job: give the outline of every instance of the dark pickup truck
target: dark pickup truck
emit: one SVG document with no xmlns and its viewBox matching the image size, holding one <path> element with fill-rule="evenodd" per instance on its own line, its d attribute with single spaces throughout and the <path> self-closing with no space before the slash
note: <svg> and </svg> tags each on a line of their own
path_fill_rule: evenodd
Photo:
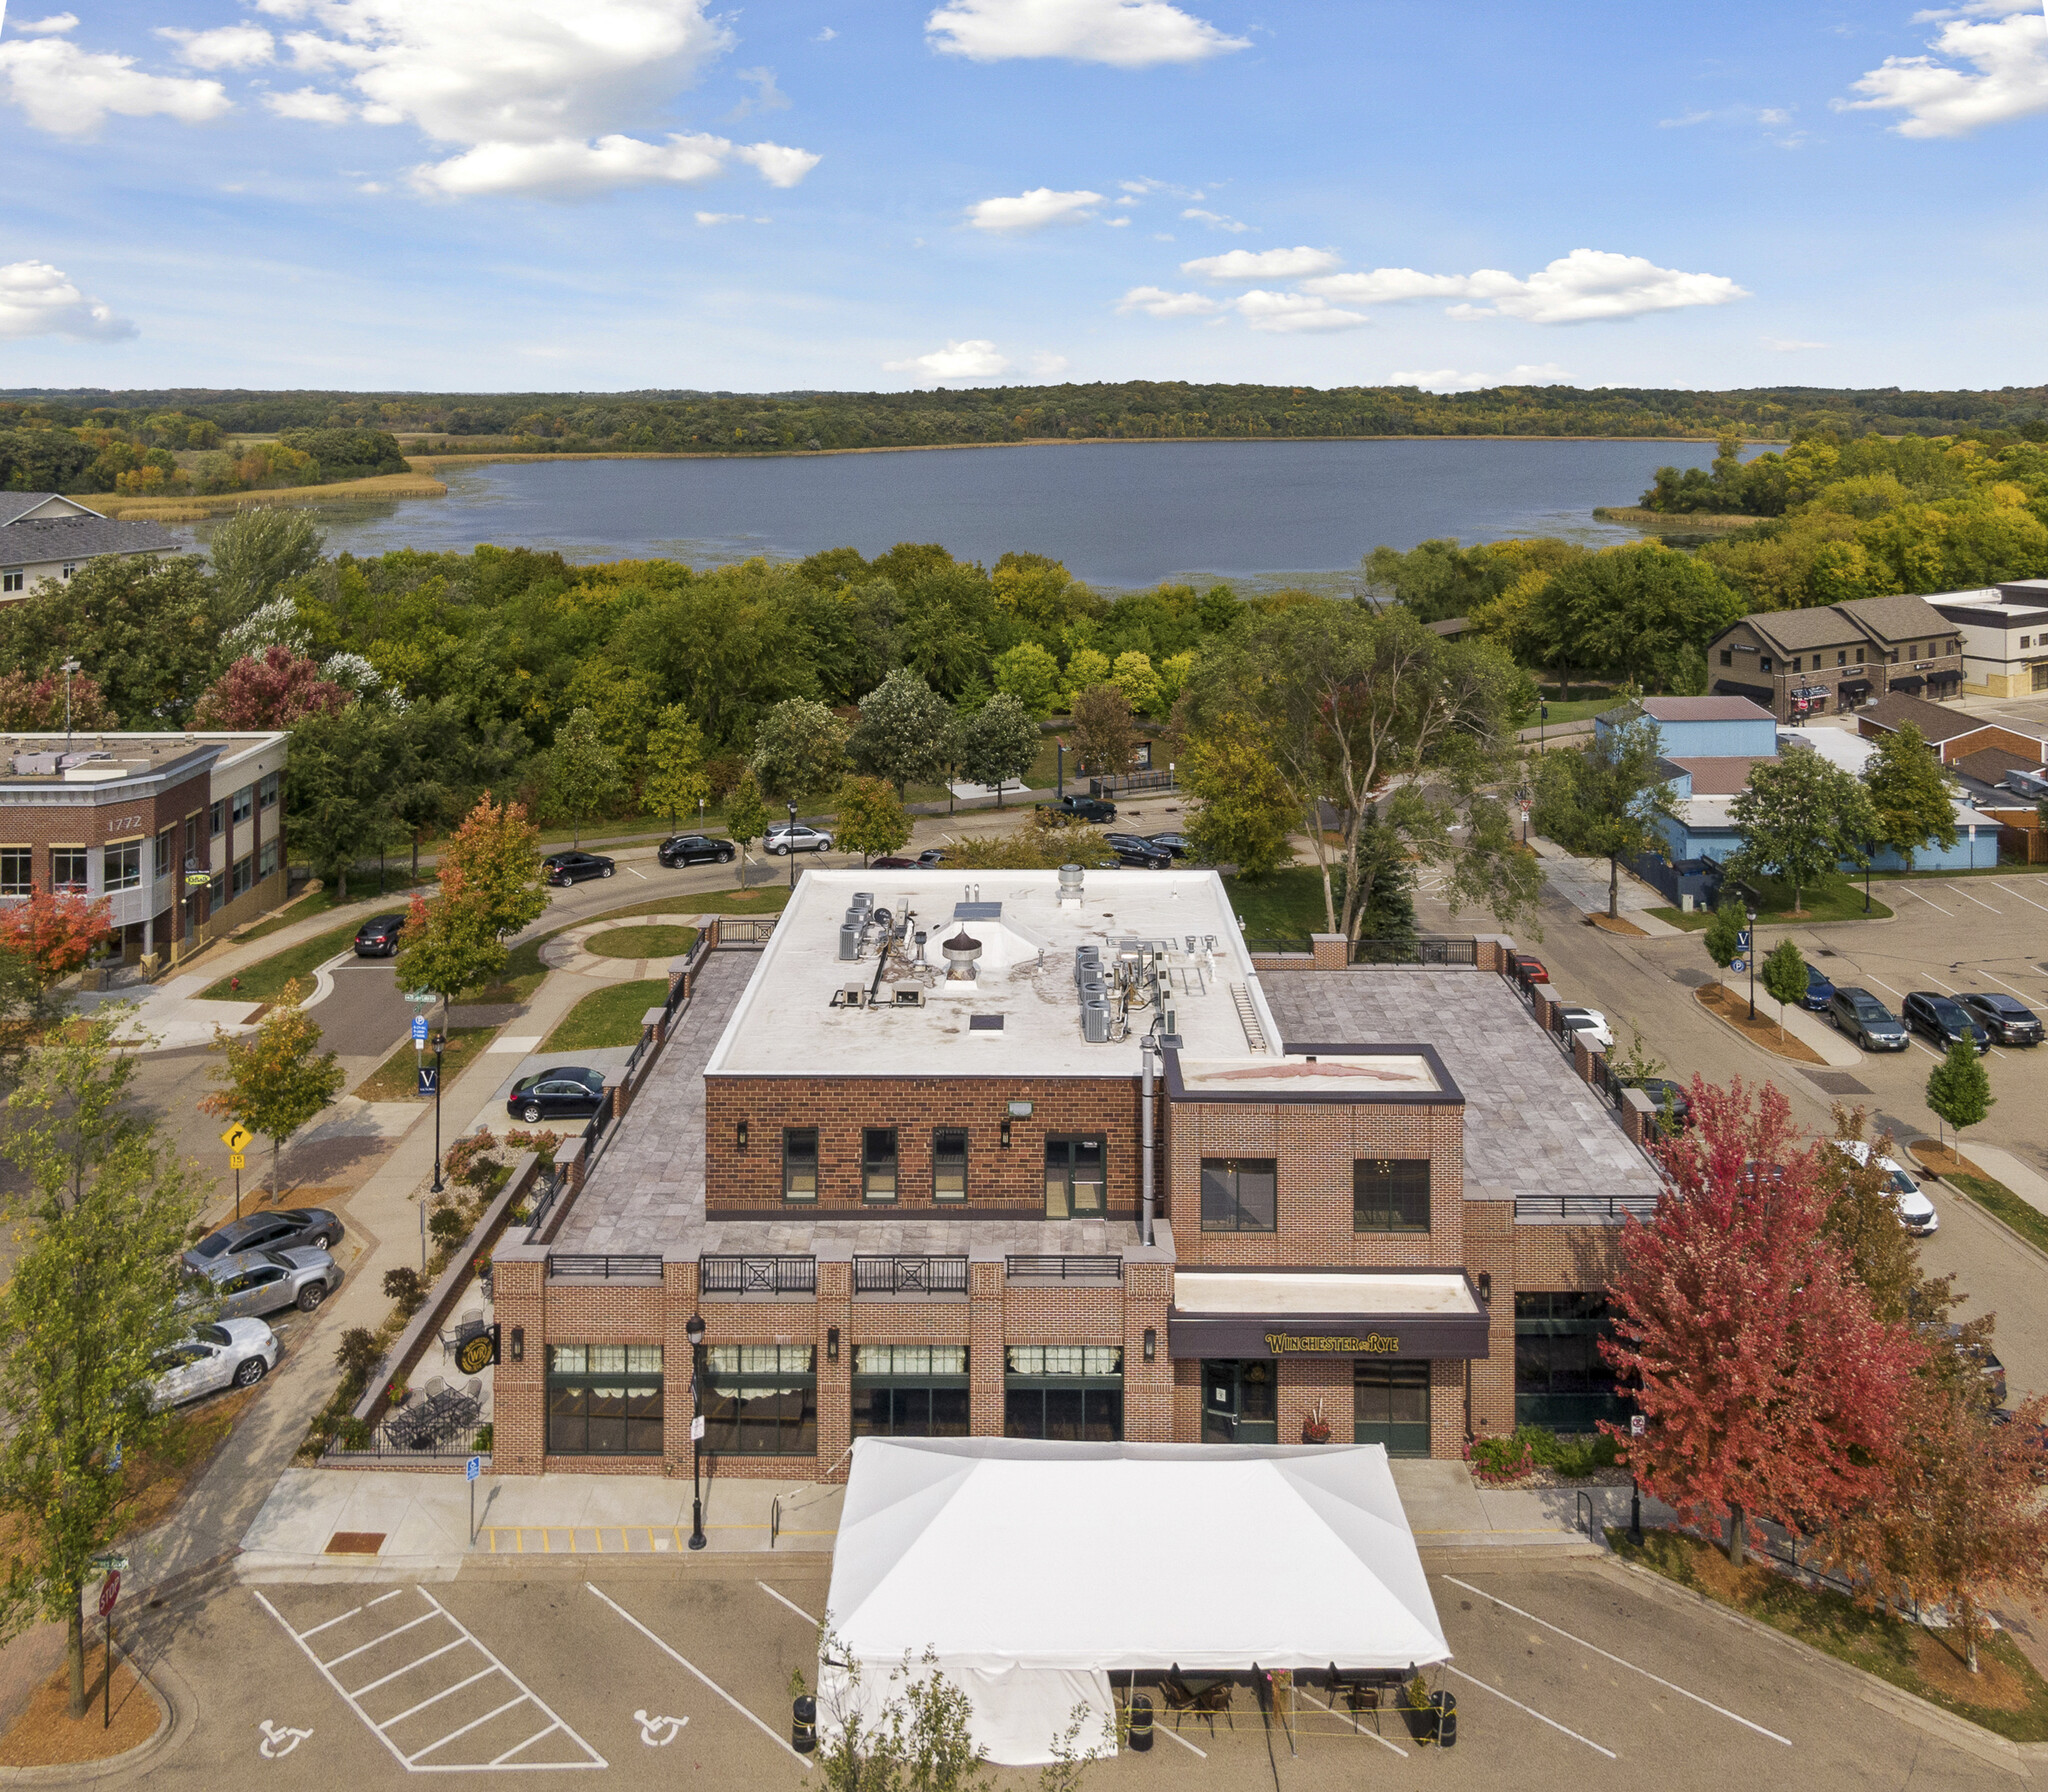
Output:
<svg viewBox="0 0 2048 1792">
<path fill-rule="evenodd" d="M 1105 800 L 1078 794 L 1063 797 L 1051 803 L 1038 805 L 1039 812 L 1096 823 L 1114 822 L 1117 813 L 1115 805 Z"/>
</svg>

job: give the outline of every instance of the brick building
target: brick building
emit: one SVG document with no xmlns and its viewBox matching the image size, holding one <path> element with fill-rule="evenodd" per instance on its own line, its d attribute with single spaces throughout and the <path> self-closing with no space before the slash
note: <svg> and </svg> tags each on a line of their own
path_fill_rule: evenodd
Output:
<svg viewBox="0 0 2048 1792">
<path fill-rule="evenodd" d="M 956 873 L 809 871 L 763 949 L 702 945 L 669 1035 L 617 1090 L 625 1113 L 529 1235 L 494 1251 L 496 1471 L 690 1472 L 690 1318 L 704 1320 L 704 1444 L 726 1473 L 829 1479 L 860 1434 L 1294 1443 L 1317 1432 L 1445 1458 L 1521 1419 L 1579 1430 L 1620 1408 L 1594 1347 L 1620 1218 L 1655 1206 L 1660 1180 L 1639 1142 L 1646 1102 L 1616 1110 L 1583 1046 L 1572 1052 L 1505 975 L 1507 941 L 1467 942 L 1444 967 L 1348 967 L 1338 938 L 1302 956 L 1252 961 L 1212 872 L 991 873 L 964 891 Z"/>
<path fill-rule="evenodd" d="M 1714 694 L 1750 698 L 1782 721 L 1796 722 L 1810 715 L 1850 712 L 1891 691 L 1953 699 L 1965 680 L 1962 627 L 1923 596 L 1896 595 L 1744 616 L 1708 645 L 1707 655 Z"/>
<path fill-rule="evenodd" d="M 20 899 L 39 886 L 107 899 L 123 958 L 130 963 L 167 954 L 173 959 L 284 900 L 287 882 L 282 839 L 282 784 L 288 737 L 282 733 L 281 732 L 15 734 L 0 737 L 0 901 Z M 187 874 L 206 874 L 206 884 L 186 883 Z"/>
</svg>

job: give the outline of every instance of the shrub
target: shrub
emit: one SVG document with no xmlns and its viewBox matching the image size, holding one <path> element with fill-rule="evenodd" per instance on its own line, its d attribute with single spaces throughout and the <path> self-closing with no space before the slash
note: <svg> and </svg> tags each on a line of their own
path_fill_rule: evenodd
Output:
<svg viewBox="0 0 2048 1792">
<path fill-rule="evenodd" d="M 489 1129 L 485 1129 L 458 1140 L 448 1148 L 444 1158 L 444 1167 L 450 1179 L 468 1188 L 483 1189 L 505 1167 L 494 1155 L 499 1142 Z"/>
<path fill-rule="evenodd" d="M 348 1450 L 367 1450 L 372 1440 L 372 1427 L 368 1421 L 351 1417 L 341 1421 L 334 1428 L 334 1435 L 342 1448 Z"/>
<path fill-rule="evenodd" d="M 366 1328 L 358 1326 L 346 1329 L 341 1335 L 334 1359 L 335 1365 L 345 1373 L 366 1378 L 384 1354 L 376 1336 Z"/>
<path fill-rule="evenodd" d="M 1488 1483 L 1520 1479 L 1541 1466 L 1570 1479 L 1582 1479 L 1619 1461 L 1621 1451 L 1614 1439 L 1597 1435 L 1562 1435 L 1539 1427 L 1519 1426 L 1510 1436 L 1478 1439 L 1468 1448 L 1475 1476 Z"/>
<path fill-rule="evenodd" d="M 407 1267 L 399 1267 L 386 1272 L 382 1279 L 382 1289 L 408 1321 L 424 1304 L 429 1290 L 419 1272 Z"/>
<path fill-rule="evenodd" d="M 494 1439 L 494 1424 L 487 1422 L 478 1427 L 474 1448 L 478 1454 L 491 1452 Z"/>
<path fill-rule="evenodd" d="M 515 1150 L 532 1151 L 544 1170 L 552 1171 L 555 1164 L 555 1155 L 565 1135 L 548 1129 L 516 1130 L 507 1133 L 505 1143 Z"/>
<path fill-rule="evenodd" d="M 1475 1477 L 1488 1484 L 1503 1483 L 1519 1479 L 1532 1472 L 1535 1462 L 1533 1449 L 1526 1440 L 1523 1428 L 1508 1437 L 1489 1437 L 1476 1440 L 1468 1446 L 1469 1457 Z"/>
<path fill-rule="evenodd" d="M 428 1227 L 431 1236 L 444 1247 L 451 1247 L 461 1242 L 468 1234 L 471 1223 L 463 1212 L 456 1208 L 444 1206 L 435 1210 L 429 1218 Z"/>
</svg>

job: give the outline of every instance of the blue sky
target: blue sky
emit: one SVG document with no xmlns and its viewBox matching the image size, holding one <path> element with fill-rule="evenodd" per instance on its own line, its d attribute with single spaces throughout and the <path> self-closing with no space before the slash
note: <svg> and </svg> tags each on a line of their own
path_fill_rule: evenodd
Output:
<svg viewBox="0 0 2048 1792">
<path fill-rule="evenodd" d="M 1212 0 L 759 0 L 186 0 L 182 5 L 8 0 L 0 29 L 0 129 L 8 146 L 10 204 L 0 216 L 0 384 L 535 390 L 871 388 L 1129 378 L 1466 386 L 1515 379 L 1690 387 L 1750 384 L 1994 386 L 2042 381 L 2048 23 L 2041 6 L 1979 0 L 1936 13 L 1886 3 L 1719 8 Z"/>
</svg>

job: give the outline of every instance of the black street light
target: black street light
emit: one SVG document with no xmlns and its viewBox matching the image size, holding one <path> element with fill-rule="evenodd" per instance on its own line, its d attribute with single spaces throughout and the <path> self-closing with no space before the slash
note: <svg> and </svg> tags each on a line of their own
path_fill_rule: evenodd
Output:
<svg viewBox="0 0 2048 1792">
<path fill-rule="evenodd" d="M 441 1096 L 444 1056 L 447 1041 L 446 1018 L 444 1011 L 444 1028 L 434 1035 L 432 1042 L 436 1061 L 435 1086 L 435 1120 L 434 1175 L 430 1193 L 438 1194 L 444 1191 L 441 1158 Z"/>
<path fill-rule="evenodd" d="M 1749 931 L 1749 941 L 1747 953 L 1750 983 L 1749 1006 L 1749 1018 L 1753 1023 L 1755 1019 L 1754 997 L 1755 985 L 1756 961 L 1758 949 L 1755 933 L 1758 916 L 1757 909 L 1747 907 L 1746 912 Z"/>
<path fill-rule="evenodd" d="M 1631 1512 L 1629 1532 L 1629 1540 L 1633 1547 L 1642 1548 L 1645 1542 L 1641 1521 L 1640 1483 L 1632 1471 L 1631 1484 Z"/>
<path fill-rule="evenodd" d="M 1064 739 L 1056 739 L 1056 797 L 1064 797 Z"/>
<path fill-rule="evenodd" d="M 693 1551 L 703 1549 L 707 1542 L 703 1527 L 699 1460 L 703 1420 L 701 1414 L 701 1387 L 705 1325 L 701 1315 L 693 1314 L 684 1328 L 692 1351 L 691 1400 L 692 1411 L 691 1424 L 693 1497 L 693 1526 L 687 1547 Z"/>
<path fill-rule="evenodd" d="M 65 659 L 61 667 L 65 677 L 65 726 L 67 755 L 72 749 L 72 676 L 83 669 L 81 663 L 74 657 Z"/>
<path fill-rule="evenodd" d="M 789 876 L 790 889 L 793 895 L 796 884 L 796 850 L 795 829 L 797 818 L 797 805 L 792 798 L 787 804 L 790 832 L 786 842 L 786 854 L 789 860 Z"/>
</svg>

